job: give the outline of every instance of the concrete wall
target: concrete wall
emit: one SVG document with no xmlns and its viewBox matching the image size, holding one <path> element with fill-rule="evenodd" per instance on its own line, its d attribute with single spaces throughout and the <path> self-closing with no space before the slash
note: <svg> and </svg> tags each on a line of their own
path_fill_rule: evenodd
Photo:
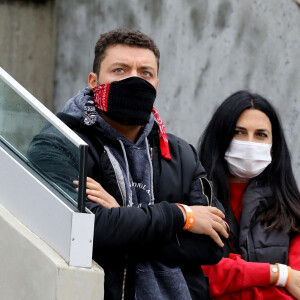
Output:
<svg viewBox="0 0 300 300">
<path fill-rule="evenodd" d="M 19 0 L 2 0 L 0 3 L 0 66 L 4 69 L 50 109 L 53 109 L 54 71 L 55 67 L 56 41 L 56 24 L 55 1 L 49 0 L 29 0 L 25 1 Z"/>
<path fill-rule="evenodd" d="M 230 94 L 240 89 L 250 89 L 261 94 L 270 99 L 280 112 L 288 141 L 292 151 L 297 177 L 300 178 L 300 138 L 297 134 L 300 123 L 299 113 L 300 109 L 300 73 L 298 63 L 300 55 L 300 9 L 294 0 L 267 0 L 261 1 L 217 0 L 213 1 L 205 0 L 165 0 L 99 1 L 65 0 L 57 2 L 58 29 L 58 39 L 55 100 L 56 110 L 60 110 L 66 101 L 78 90 L 86 85 L 88 73 L 92 70 L 93 48 L 99 34 L 118 27 L 125 27 L 139 29 L 153 37 L 161 50 L 161 62 L 159 91 L 156 106 L 167 126 L 167 130 L 181 136 L 195 144 L 217 105 Z"/>
<path fill-rule="evenodd" d="M 91 269 L 69 267 L 65 261 L 45 243 L 23 225 L 5 209 L 0 204 L 0 259 L 1 263 L 0 282 L 0 299 L 11 300 L 21 299 L 26 300 L 97 300 L 103 299 L 104 293 L 103 285 L 104 283 L 104 271 L 94 262 Z"/>
</svg>

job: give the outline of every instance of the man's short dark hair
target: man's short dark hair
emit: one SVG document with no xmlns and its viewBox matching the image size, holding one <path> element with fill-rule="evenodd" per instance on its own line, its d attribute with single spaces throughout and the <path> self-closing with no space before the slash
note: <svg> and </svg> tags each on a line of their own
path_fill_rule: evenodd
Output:
<svg viewBox="0 0 300 300">
<path fill-rule="evenodd" d="M 130 46 L 143 48 L 151 50 L 154 54 L 156 58 L 158 66 L 159 66 L 160 51 L 154 42 L 152 38 L 149 37 L 145 34 L 137 30 L 125 29 L 118 29 L 107 32 L 101 35 L 95 46 L 95 55 L 93 65 L 93 72 L 99 75 L 101 63 L 105 57 L 105 53 L 108 46 L 121 44 L 122 45 L 126 45 Z"/>
</svg>

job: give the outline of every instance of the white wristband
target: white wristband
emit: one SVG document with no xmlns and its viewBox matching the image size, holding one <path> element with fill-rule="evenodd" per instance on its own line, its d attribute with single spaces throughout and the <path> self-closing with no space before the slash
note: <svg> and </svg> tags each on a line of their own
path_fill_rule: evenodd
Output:
<svg viewBox="0 0 300 300">
<path fill-rule="evenodd" d="M 285 265 L 277 263 L 276 265 L 278 266 L 278 272 L 279 272 L 277 280 L 275 284 L 276 286 L 285 287 L 288 279 L 289 277 L 289 270 L 287 265 Z"/>
</svg>

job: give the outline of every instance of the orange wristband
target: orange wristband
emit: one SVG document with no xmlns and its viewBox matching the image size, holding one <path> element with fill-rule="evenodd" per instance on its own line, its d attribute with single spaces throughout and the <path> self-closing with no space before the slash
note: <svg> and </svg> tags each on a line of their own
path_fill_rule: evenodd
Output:
<svg viewBox="0 0 300 300">
<path fill-rule="evenodd" d="M 186 222 L 183 228 L 184 230 L 188 230 L 192 229 L 192 228 L 195 224 L 195 220 L 193 212 L 189 206 L 183 204 L 177 203 L 176 204 L 176 205 L 182 207 L 184 210 L 186 214 Z"/>
</svg>

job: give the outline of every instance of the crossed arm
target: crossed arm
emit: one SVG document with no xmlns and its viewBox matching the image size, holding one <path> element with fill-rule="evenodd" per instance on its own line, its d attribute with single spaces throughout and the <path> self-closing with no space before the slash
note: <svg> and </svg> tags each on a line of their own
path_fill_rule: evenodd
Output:
<svg viewBox="0 0 300 300">
<path fill-rule="evenodd" d="M 228 237 L 227 229 L 223 219 L 226 216 L 220 210 L 214 207 L 196 205 L 194 206 L 190 206 L 194 214 L 195 220 L 195 224 L 190 231 L 191 233 L 209 235 L 220 247 L 224 246 L 219 234 L 226 238 Z M 88 199 L 94 202 L 99 204 L 103 207 L 109 209 L 114 208 L 120 206 L 116 200 L 108 193 L 104 189 L 101 184 L 89 177 L 87 177 L 87 189 L 86 191 Z M 186 216 L 185 211 L 180 207 L 177 208 L 181 210 L 184 220 L 185 224 Z M 78 182 L 74 180 L 74 184 L 78 184 Z"/>
</svg>

